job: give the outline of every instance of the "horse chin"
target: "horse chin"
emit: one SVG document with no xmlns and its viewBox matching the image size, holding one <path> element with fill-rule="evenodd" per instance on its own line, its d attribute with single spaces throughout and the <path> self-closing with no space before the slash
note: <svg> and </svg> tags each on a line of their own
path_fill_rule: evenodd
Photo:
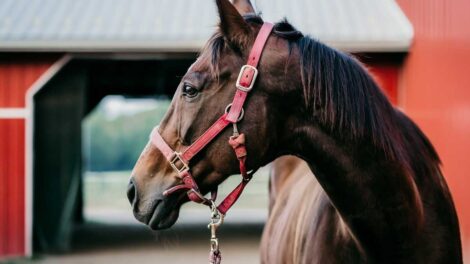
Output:
<svg viewBox="0 0 470 264">
<path fill-rule="evenodd" d="M 148 223 L 148 226 L 153 230 L 160 230 L 169 228 L 174 225 L 177 220 L 179 216 L 179 208 L 174 209 L 167 211 L 169 212 L 164 212 L 155 210 L 152 217 L 151 218 Z"/>
<path fill-rule="evenodd" d="M 156 202 L 152 215 L 149 220 L 147 224 L 152 230 L 160 230 L 169 228 L 174 225 L 178 218 L 181 204 L 174 205 L 176 204 L 167 200 L 160 200 Z"/>
</svg>

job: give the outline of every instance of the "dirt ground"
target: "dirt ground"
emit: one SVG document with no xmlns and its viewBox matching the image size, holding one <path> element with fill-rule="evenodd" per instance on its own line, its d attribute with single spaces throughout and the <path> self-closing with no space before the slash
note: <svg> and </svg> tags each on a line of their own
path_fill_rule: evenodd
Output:
<svg viewBox="0 0 470 264">
<path fill-rule="evenodd" d="M 34 260 L 18 260 L 13 263 L 42 264 L 99 264 L 103 263 L 120 264 L 143 264 L 170 263 L 174 264 L 181 263 L 207 263 L 209 248 L 209 232 L 205 224 L 180 224 L 169 230 L 156 233 L 149 230 L 143 226 L 135 224 L 104 224 L 90 223 L 77 228 L 74 237 L 72 250 L 66 254 L 37 256 Z M 259 263 L 259 257 L 258 253 L 260 236 L 262 231 L 262 224 L 226 224 L 220 231 L 220 240 L 223 259 L 223 264 L 238 263 Z"/>
</svg>

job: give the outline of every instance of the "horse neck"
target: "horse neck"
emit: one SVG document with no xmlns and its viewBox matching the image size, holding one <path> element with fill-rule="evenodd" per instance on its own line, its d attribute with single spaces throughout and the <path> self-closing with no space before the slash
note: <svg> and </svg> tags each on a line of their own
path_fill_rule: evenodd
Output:
<svg viewBox="0 0 470 264">
<path fill-rule="evenodd" d="M 422 205 L 417 188 L 406 166 L 400 162 L 389 158 L 373 144 L 366 140 L 359 141 L 345 140 L 325 130 L 314 122 L 301 122 L 296 119 L 288 129 L 297 133 L 290 133 L 289 144 L 292 154 L 302 157 L 309 165 L 320 184 L 355 238 L 367 250 L 375 251 L 388 250 L 409 245 L 414 242 L 422 220 Z M 312 120 L 307 117 L 303 120 Z"/>
</svg>

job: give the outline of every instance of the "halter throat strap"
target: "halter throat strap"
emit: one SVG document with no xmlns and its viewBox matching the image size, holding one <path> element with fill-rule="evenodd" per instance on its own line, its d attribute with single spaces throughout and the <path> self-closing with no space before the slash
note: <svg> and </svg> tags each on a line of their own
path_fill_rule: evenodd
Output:
<svg viewBox="0 0 470 264">
<path fill-rule="evenodd" d="M 187 148 L 180 152 L 173 150 L 163 138 L 156 126 L 151 133 L 151 141 L 155 147 L 160 150 L 183 183 L 173 187 L 165 191 L 163 195 L 169 195 L 177 191 L 186 190 L 189 199 L 194 202 L 212 206 L 213 202 L 216 198 L 216 191 L 212 193 L 212 199 L 206 198 L 202 195 L 196 182 L 191 174 L 189 165 L 192 158 L 196 155 L 203 149 L 219 134 L 230 124 L 234 124 L 234 133 L 230 138 L 228 143 L 231 145 L 240 164 L 240 171 L 243 178 L 241 182 L 221 203 L 217 208 L 219 212 L 225 215 L 230 208 L 238 199 L 247 183 L 251 180 L 253 172 L 248 173 L 245 163 L 247 154 L 245 144 L 245 134 L 239 134 L 236 128 L 236 124 L 243 118 L 243 106 L 246 100 L 248 93 L 253 89 L 258 73 L 257 67 L 259 63 L 265 45 L 273 28 L 273 24 L 265 22 L 262 26 L 257 36 L 252 48 L 246 65 L 241 68 L 236 84 L 237 89 L 234 97 L 232 103 L 227 106 L 226 111 L 220 118 Z"/>
</svg>

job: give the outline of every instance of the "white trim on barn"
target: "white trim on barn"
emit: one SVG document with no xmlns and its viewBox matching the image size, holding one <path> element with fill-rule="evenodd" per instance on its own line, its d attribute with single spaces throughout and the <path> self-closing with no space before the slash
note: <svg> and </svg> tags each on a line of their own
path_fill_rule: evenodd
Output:
<svg viewBox="0 0 470 264">
<path fill-rule="evenodd" d="M 26 108 L 0 108 L 0 119 L 22 119 L 27 117 L 29 113 Z"/>
<path fill-rule="evenodd" d="M 50 43 L 46 41 L 6 41 L 0 45 L 0 50 L 7 52 L 74 52 L 78 53 L 97 52 L 111 52 L 140 53 L 144 52 L 155 53 L 194 53 L 199 52 L 207 40 L 195 40 L 193 41 L 66 41 Z M 326 39 L 325 43 L 345 52 L 407 52 L 412 39 L 388 40 L 390 41 L 380 40 L 358 41 Z"/>
</svg>

